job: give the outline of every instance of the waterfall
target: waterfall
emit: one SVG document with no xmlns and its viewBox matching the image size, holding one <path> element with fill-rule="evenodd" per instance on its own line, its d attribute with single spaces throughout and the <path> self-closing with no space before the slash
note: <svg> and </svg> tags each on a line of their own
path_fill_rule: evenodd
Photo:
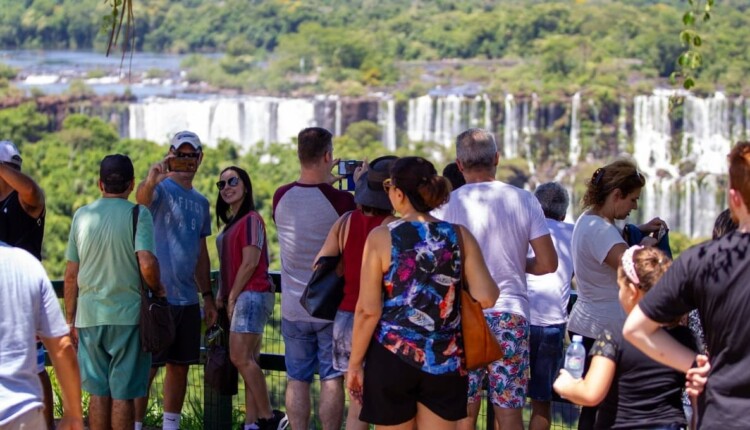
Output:
<svg viewBox="0 0 750 430">
<path fill-rule="evenodd" d="M 731 140 L 733 144 L 746 139 L 745 118 L 746 110 L 744 97 L 740 96 L 735 98 L 733 102 L 731 134 Z"/>
<path fill-rule="evenodd" d="M 570 165 L 573 166 L 577 164 L 581 154 L 580 139 L 580 110 L 581 96 L 580 92 L 576 92 L 572 99 L 569 146 L 569 153 L 568 157 Z"/>
<path fill-rule="evenodd" d="M 685 98 L 684 105 L 684 120 L 682 150 L 681 156 L 695 162 L 696 167 L 704 172 L 716 174 L 725 174 L 727 170 L 726 156 L 731 148 L 731 142 L 728 100 L 724 94 L 718 92 L 712 97 L 702 99 L 690 95 Z"/>
<path fill-rule="evenodd" d="M 652 95 L 639 95 L 634 98 L 634 122 L 633 155 L 639 167 L 648 173 L 655 173 L 656 169 L 667 169 L 676 174 L 675 170 L 671 169 L 671 122 L 669 116 L 669 95 L 664 93 L 656 93 Z"/>
<path fill-rule="evenodd" d="M 408 115 L 408 125 L 407 132 L 409 140 L 414 141 L 433 141 L 433 100 L 431 96 L 426 95 L 414 99 L 410 99 L 408 105 L 409 110 Z"/>
<path fill-rule="evenodd" d="M 505 98 L 504 112 L 503 145 L 503 150 L 504 158 L 508 159 L 518 157 L 518 142 L 519 136 L 518 123 L 516 109 L 516 104 L 512 94 L 507 94 Z"/>
<path fill-rule="evenodd" d="M 397 146 L 396 104 L 394 98 L 390 98 L 380 102 L 378 112 L 378 122 L 381 127 L 382 133 L 381 139 L 386 149 L 391 152 L 396 151 Z"/>
<path fill-rule="evenodd" d="M 633 222 L 645 221 L 655 216 L 663 217 L 672 229 L 693 237 L 709 236 L 714 218 L 725 206 L 726 155 L 734 142 L 750 137 L 750 99 L 717 93 L 708 97 L 701 98 L 682 91 L 660 90 L 620 100 L 619 113 L 611 120 L 598 114 L 601 107 L 589 98 L 581 107 L 585 92 L 576 93 L 567 104 L 563 102 L 541 104 L 537 95 L 521 96 L 507 93 L 502 100 L 492 100 L 489 95 L 478 92 L 461 93 L 449 90 L 436 90 L 401 103 L 389 94 L 375 94 L 364 100 L 353 100 L 333 95 L 298 98 L 255 96 L 190 98 L 148 98 L 128 107 L 126 136 L 163 143 L 178 130 L 194 130 L 207 145 L 214 146 L 221 139 L 231 140 L 244 149 L 252 148 L 260 142 L 291 142 L 301 129 L 311 126 L 326 127 L 337 135 L 344 133 L 351 122 L 363 120 L 378 121 L 384 147 L 391 152 L 407 142 L 434 142 L 443 148 L 452 148 L 457 134 L 469 127 L 480 127 L 497 132 L 503 158 L 524 158 L 532 175 L 570 177 L 570 168 L 587 158 L 582 142 L 592 136 L 582 136 L 581 123 L 590 114 L 594 117 L 593 136 L 598 142 L 616 141 L 616 149 L 610 150 L 608 146 L 596 148 L 596 156 L 611 157 L 630 152 L 647 179 Z M 673 95 L 684 99 L 681 107 L 670 112 L 670 99 Z M 438 147 L 433 155 L 437 157 L 446 152 Z M 632 119 L 632 136 L 627 129 Z M 554 161 L 543 166 L 540 161 Z M 492 123 L 501 117 L 501 124 Z M 405 142 L 396 142 L 401 135 Z"/>
<path fill-rule="evenodd" d="M 625 99 L 621 97 L 619 100 L 619 105 L 618 124 L 618 133 L 617 137 L 618 143 L 618 154 L 626 150 L 628 140 L 627 125 L 627 105 Z"/>
<path fill-rule="evenodd" d="M 196 132 L 208 146 L 215 146 L 220 139 L 228 139 L 237 143 L 243 148 L 247 149 L 260 141 L 267 142 L 291 142 L 293 137 L 303 128 L 315 125 L 315 101 L 304 99 L 282 99 L 266 97 L 247 97 L 198 100 L 163 98 L 152 98 L 129 106 L 130 115 L 129 136 L 160 142 L 167 142 L 169 137 L 178 131 L 187 129 Z"/>
<path fill-rule="evenodd" d="M 492 115 L 491 117 L 492 111 L 491 100 L 487 94 L 483 94 L 482 99 L 484 103 L 484 128 L 491 133 L 493 129 L 492 124 Z"/>
</svg>

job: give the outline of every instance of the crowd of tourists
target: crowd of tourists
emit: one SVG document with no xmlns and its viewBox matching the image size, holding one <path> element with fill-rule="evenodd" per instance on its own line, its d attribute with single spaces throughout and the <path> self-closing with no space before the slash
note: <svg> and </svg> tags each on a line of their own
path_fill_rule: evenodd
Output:
<svg viewBox="0 0 750 430">
<path fill-rule="evenodd" d="M 162 429 L 179 429 L 190 367 L 200 362 L 201 324 L 226 330 L 229 358 L 245 385 L 244 429 L 308 429 L 311 421 L 311 387 L 317 374 L 320 386 L 317 419 L 324 430 L 382 428 L 407 429 L 475 429 L 482 395 L 490 400 L 498 429 L 523 429 L 522 409 L 531 400 L 530 429 L 550 429 L 553 393 L 582 406 L 578 429 L 623 429 L 750 428 L 743 406 L 750 406 L 750 328 L 750 266 L 750 143 L 738 143 L 729 153 L 728 211 L 719 218 L 714 239 L 686 250 L 672 263 L 666 223 L 657 217 L 641 225 L 625 224 L 648 180 L 628 158 L 598 168 L 588 181 L 576 224 L 566 223 L 571 205 L 567 189 L 556 182 L 541 184 L 532 192 L 496 180 L 500 156 L 494 136 L 484 129 L 468 129 L 456 137 L 455 158 L 441 176 L 427 158 L 384 156 L 364 161 L 345 178 L 336 174 L 332 133 L 313 126 L 298 134 L 299 177 L 278 188 L 273 197 L 272 220 L 265 220 L 256 209 L 250 172 L 236 165 L 224 168 L 217 179 L 216 211 L 219 289 L 212 291 L 207 237 L 213 233 L 209 199 L 192 187 L 205 153 L 199 136 L 187 130 L 173 135 L 167 154 L 151 166 L 139 184 L 130 157 L 116 153 L 101 159 L 98 184 L 102 197 L 75 211 L 65 252 L 64 314 L 40 262 L 46 210 L 44 192 L 22 169 L 21 151 L 10 141 L 0 141 L 0 425 L 0 429 L 54 429 L 51 386 L 44 367 L 45 347 L 59 383 L 63 413 L 57 429 L 83 429 L 82 389 L 90 394 L 87 426 L 92 429 L 141 430 L 151 385 L 159 367 L 165 367 Z M 281 323 L 287 379 L 284 405 L 272 405 L 259 360 L 264 329 L 273 312 L 277 290 L 268 273 L 271 263 L 266 226 L 269 221 L 276 225 L 281 267 Z M 467 369 L 461 316 L 463 288 L 483 307 L 486 324 L 501 346 L 502 357 L 483 367 Z M 144 352 L 139 322 L 142 284 L 151 296 L 167 301 L 177 336 L 161 353 Z M 311 315 L 305 291 L 314 272 L 329 258 L 339 259 L 344 291 L 329 319 Z M 580 335 L 588 357 L 582 379 L 562 369 L 565 338 Z M 354 182 L 354 193 L 334 187 L 341 179 Z M 579 298 L 568 316 L 572 279 Z"/>
</svg>

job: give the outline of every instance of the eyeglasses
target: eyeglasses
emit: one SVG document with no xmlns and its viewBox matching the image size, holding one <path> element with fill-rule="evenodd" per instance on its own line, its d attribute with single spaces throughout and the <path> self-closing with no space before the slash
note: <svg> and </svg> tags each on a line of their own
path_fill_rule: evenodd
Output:
<svg viewBox="0 0 750 430">
<path fill-rule="evenodd" d="M 386 179 L 382 183 L 384 191 L 387 193 L 389 192 L 390 188 L 396 187 L 396 186 L 390 178 Z"/>
<path fill-rule="evenodd" d="M 190 153 L 185 152 L 175 151 L 175 156 L 179 158 L 199 158 L 200 154 L 200 152 L 196 152 Z"/>
<path fill-rule="evenodd" d="M 221 191 L 228 185 L 231 187 L 237 187 L 240 182 L 240 181 L 239 177 L 234 176 L 236 177 L 232 177 L 227 180 L 221 180 L 216 183 L 216 185 L 219 191 Z"/>
</svg>

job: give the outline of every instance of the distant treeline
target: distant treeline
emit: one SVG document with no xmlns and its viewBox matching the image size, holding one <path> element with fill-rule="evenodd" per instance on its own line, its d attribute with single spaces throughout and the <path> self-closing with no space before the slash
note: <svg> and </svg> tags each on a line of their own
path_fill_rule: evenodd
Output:
<svg viewBox="0 0 750 430">
<path fill-rule="evenodd" d="M 482 83 L 489 91 L 558 90 L 569 92 L 572 87 L 596 86 L 611 89 L 638 82 L 652 82 L 669 77 L 682 50 L 679 37 L 686 1 L 624 0 L 577 0 L 559 1 L 507 0 L 292 0 L 249 1 L 245 0 L 134 0 L 136 50 L 190 53 L 223 52 L 228 54 L 219 62 L 201 57 L 192 58 L 186 63 L 192 80 L 205 80 L 217 86 L 278 93 L 327 91 L 355 95 L 377 86 L 417 93 L 436 84 L 472 81 Z M 100 30 L 110 6 L 100 0 L 0 0 L 0 48 L 102 49 L 107 39 Z M 743 89 L 750 71 L 750 53 L 745 44 L 750 38 L 750 0 L 723 0 L 716 2 L 711 20 L 697 28 L 702 35 L 705 65 L 697 74 L 703 91 L 719 86 L 735 93 Z M 460 64 L 435 70 L 426 67 L 403 67 L 416 60 L 432 61 L 445 59 L 475 59 L 506 60 L 493 65 Z"/>
</svg>

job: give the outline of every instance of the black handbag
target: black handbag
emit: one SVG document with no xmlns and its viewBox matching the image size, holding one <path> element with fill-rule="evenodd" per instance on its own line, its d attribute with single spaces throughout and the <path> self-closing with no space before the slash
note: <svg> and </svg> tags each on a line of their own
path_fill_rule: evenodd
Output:
<svg viewBox="0 0 750 430">
<path fill-rule="evenodd" d="M 145 286 L 139 270 L 139 276 L 141 291 L 140 321 L 139 326 L 142 350 L 153 354 L 157 354 L 167 349 L 173 342 L 175 337 L 176 331 L 174 322 L 168 302 L 166 298 L 154 296 Z M 134 247 L 139 211 L 139 205 L 136 204 L 133 208 L 133 241 Z"/>
<path fill-rule="evenodd" d="M 333 321 L 344 294 L 343 260 L 341 254 L 343 249 L 342 238 L 342 231 L 351 216 L 347 216 L 340 224 L 338 233 L 339 255 L 333 256 L 321 256 L 315 264 L 315 269 L 303 292 L 300 302 L 303 308 L 313 317 Z"/>
</svg>

